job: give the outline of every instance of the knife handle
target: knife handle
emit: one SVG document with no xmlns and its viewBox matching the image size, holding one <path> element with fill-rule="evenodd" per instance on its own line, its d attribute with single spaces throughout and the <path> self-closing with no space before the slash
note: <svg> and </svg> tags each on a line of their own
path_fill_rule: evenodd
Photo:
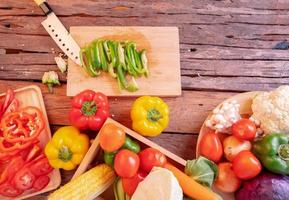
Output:
<svg viewBox="0 0 289 200">
<path fill-rule="evenodd" d="M 47 0 L 34 0 L 34 1 L 43 11 L 45 15 L 47 15 L 51 13 L 52 12 L 53 12 L 51 8 L 46 1 Z"/>
<path fill-rule="evenodd" d="M 46 1 L 44 0 L 34 0 L 35 3 L 39 6 Z"/>
</svg>

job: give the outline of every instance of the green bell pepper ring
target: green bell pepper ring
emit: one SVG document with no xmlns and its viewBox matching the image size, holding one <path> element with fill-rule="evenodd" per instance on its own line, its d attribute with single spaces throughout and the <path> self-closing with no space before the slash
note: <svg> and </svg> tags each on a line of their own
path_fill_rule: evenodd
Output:
<svg viewBox="0 0 289 200">
<path fill-rule="evenodd" d="M 126 137 L 125 140 L 125 142 L 123 146 L 122 147 L 122 148 L 127 149 L 135 153 L 139 153 L 140 151 L 140 146 L 137 142 L 132 140 L 130 137 Z"/>
<path fill-rule="evenodd" d="M 94 71 L 91 65 L 91 59 L 90 55 L 91 57 L 90 48 L 88 47 L 81 49 L 80 54 L 80 59 L 83 67 L 88 74 L 93 77 L 97 76 L 101 73 L 95 70 Z"/>
<path fill-rule="evenodd" d="M 132 82 L 130 83 L 128 83 L 126 79 L 121 65 L 120 65 L 118 66 L 117 67 L 117 76 L 119 83 L 121 87 L 121 88 L 125 88 L 126 90 L 130 92 L 134 92 L 138 90 L 138 88 L 137 84 L 132 76 Z"/>
<path fill-rule="evenodd" d="M 285 134 L 281 134 L 273 133 L 275 134 L 266 135 L 262 140 L 255 142 L 253 146 L 253 150 L 258 159 L 260 160 L 265 168 L 270 171 L 279 174 L 288 175 L 289 173 L 289 136 Z"/>
<path fill-rule="evenodd" d="M 141 59 L 142 65 L 145 70 L 144 76 L 145 75 L 147 78 L 149 75 L 149 73 L 147 63 L 148 63 L 146 55 L 146 51 L 144 50 L 142 50 L 139 54 L 139 55 Z"/>
<path fill-rule="evenodd" d="M 108 71 L 108 65 L 105 54 L 103 46 L 103 41 L 99 41 L 98 44 L 98 48 L 100 56 L 101 66 L 102 70 L 106 72 Z"/>
<path fill-rule="evenodd" d="M 98 41 L 94 41 L 92 44 L 92 48 L 94 53 L 94 62 L 97 70 L 100 70 L 101 69 L 101 65 L 99 52 L 98 47 Z"/>
</svg>

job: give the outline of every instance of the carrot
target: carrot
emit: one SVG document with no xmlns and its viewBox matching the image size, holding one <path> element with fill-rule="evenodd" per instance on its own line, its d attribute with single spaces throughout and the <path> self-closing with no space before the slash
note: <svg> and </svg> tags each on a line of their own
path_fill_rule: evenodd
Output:
<svg viewBox="0 0 289 200">
<path fill-rule="evenodd" d="M 170 164 L 166 164 L 164 167 L 172 172 L 177 179 L 184 193 L 188 196 L 194 199 L 201 200 L 217 200 L 221 198 L 217 195 L 217 194 L 205 187 L 198 183 L 194 180 L 188 176 L 183 172 L 177 168 Z"/>
</svg>

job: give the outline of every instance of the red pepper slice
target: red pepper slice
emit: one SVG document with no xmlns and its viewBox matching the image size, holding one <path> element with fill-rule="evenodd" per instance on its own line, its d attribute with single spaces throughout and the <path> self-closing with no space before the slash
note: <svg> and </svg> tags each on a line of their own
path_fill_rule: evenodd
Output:
<svg viewBox="0 0 289 200">
<path fill-rule="evenodd" d="M 13 91 L 12 89 L 8 89 L 6 93 L 4 101 L 1 107 L 0 114 L 0 118 L 2 117 L 6 110 L 9 106 L 13 100 L 15 96 Z"/>
<path fill-rule="evenodd" d="M 3 132 L 3 136 L 7 142 L 14 143 L 31 141 L 36 140 L 39 135 L 44 128 L 45 124 L 42 113 L 38 108 L 30 106 L 20 110 L 17 112 L 9 113 L 4 116 L 1 121 L 1 125 Z"/>
<path fill-rule="evenodd" d="M 95 92 L 91 90 L 85 90 L 74 97 L 72 101 L 72 109 L 70 112 L 70 122 L 76 127 L 82 130 L 90 129 L 91 130 L 99 130 L 109 115 L 109 109 L 108 98 L 103 94 L 99 92 Z"/>
<path fill-rule="evenodd" d="M 11 143 L 7 141 L 3 138 L 0 137 L 0 152 L 6 152 L 10 153 L 14 152 L 18 150 L 23 150 L 27 148 L 32 144 L 36 142 L 39 142 L 37 141 L 20 142 L 15 143 Z"/>
</svg>

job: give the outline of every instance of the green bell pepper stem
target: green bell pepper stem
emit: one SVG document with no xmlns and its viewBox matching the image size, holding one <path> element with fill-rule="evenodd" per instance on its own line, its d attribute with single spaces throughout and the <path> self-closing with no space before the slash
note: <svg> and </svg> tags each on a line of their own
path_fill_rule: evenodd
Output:
<svg viewBox="0 0 289 200">
<path fill-rule="evenodd" d="M 149 72 L 147 64 L 148 62 L 146 54 L 146 52 L 147 51 L 143 50 L 139 53 L 139 55 L 141 59 L 142 65 L 145 70 L 144 76 L 145 75 L 147 78 L 149 76 Z"/>
<path fill-rule="evenodd" d="M 102 70 L 107 72 L 108 70 L 108 64 L 106 59 L 104 50 L 103 45 L 103 41 L 99 41 L 98 44 L 98 48 L 100 56 L 101 66 Z"/>
<path fill-rule="evenodd" d="M 266 135 L 262 140 L 255 142 L 253 146 L 253 150 L 258 159 L 260 160 L 265 168 L 270 171 L 279 174 L 288 175 L 289 173 L 289 136 L 285 134 L 281 134 L 273 133 L 275 134 Z"/>
<path fill-rule="evenodd" d="M 130 92 L 134 92 L 138 90 L 138 88 L 137 84 L 132 76 L 132 82 L 128 83 L 126 79 L 121 65 L 120 65 L 118 66 L 117 67 L 117 77 L 121 86 L 121 88 L 123 88 Z"/>
</svg>

